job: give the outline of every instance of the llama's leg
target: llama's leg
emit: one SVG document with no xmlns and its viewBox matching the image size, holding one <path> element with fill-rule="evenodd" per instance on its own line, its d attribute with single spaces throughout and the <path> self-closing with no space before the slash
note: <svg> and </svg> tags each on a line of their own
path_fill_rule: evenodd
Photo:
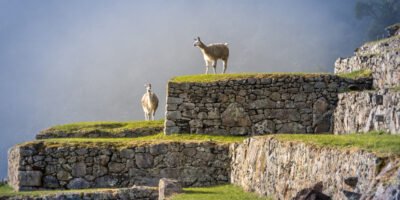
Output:
<svg viewBox="0 0 400 200">
<path fill-rule="evenodd" d="M 224 74 L 226 72 L 227 66 L 227 61 L 229 60 L 225 59 L 227 60 L 223 60 L 223 70 L 222 74 Z"/>
<path fill-rule="evenodd" d="M 209 64 L 208 61 L 205 61 L 206 69 L 206 70 L 205 74 L 209 74 L 208 73 Z"/>
<path fill-rule="evenodd" d="M 154 110 L 151 114 L 151 120 L 154 120 L 155 116 L 155 112 Z"/>
<path fill-rule="evenodd" d="M 216 74 L 216 70 L 217 60 L 216 60 L 212 62 L 212 66 L 213 68 L 214 74 Z"/>
<path fill-rule="evenodd" d="M 145 120 L 146 122 L 148 120 L 148 116 L 146 112 L 144 112 Z"/>
</svg>

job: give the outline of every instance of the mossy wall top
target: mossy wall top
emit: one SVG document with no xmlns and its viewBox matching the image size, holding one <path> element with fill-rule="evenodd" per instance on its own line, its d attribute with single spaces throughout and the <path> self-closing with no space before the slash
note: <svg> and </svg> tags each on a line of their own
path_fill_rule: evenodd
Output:
<svg viewBox="0 0 400 200">
<path fill-rule="evenodd" d="M 193 75 L 192 79 L 199 82 L 192 82 L 187 78 L 176 78 L 168 83 L 165 129 L 165 134 L 178 133 L 205 133 L 230 135 L 246 135 L 272 133 L 308 133 L 331 132 L 331 116 L 338 100 L 337 95 L 339 91 L 351 89 L 370 89 L 372 83 L 369 78 L 363 78 L 356 80 L 342 78 L 334 75 L 324 74 L 247 74 L 243 75 L 232 75 L 216 76 L 215 80 L 209 75 L 206 82 Z"/>
</svg>

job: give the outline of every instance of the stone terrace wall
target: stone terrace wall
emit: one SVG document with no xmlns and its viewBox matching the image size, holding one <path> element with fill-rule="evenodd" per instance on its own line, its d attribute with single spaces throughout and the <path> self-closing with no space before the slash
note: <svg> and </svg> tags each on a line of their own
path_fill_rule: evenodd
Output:
<svg viewBox="0 0 400 200">
<path fill-rule="evenodd" d="M 126 187 L 134 185 L 148 185 L 153 186 L 157 185 L 160 178 L 172 178 L 180 180 L 184 186 L 206 186 L 229 182 L 229 167 L 230 161 L 228 144 L 218 144 L 211 142 L 193 143 L 182 143 L 172 142 L 143 145 L 130 145 L 126 147 L 120 147 L 110 144 L 69 144 L 64 146 L 56 143 L 34 142 L 13 147 L 9 152 L 9 184 L 16 190 L 51 189 L 56 188 L 69 189 L 115 187 Z"/>
<path fill-rule="evenodd" d="M 274 199 L 291 199 L 300 191 L 305 188 L 312 188 L 317 182 L 322 182 L 323 186 L 323 193 L 335 199 L 349 199 L 345 195 L 355 194 L 364 197 L 360 199 L 396 199 L 392 196 L 400 195 L 400 172 L 398 160 L 394 161 L 385 160 L 365 151 L 360 151 L 342 150 L 324 147 L 318 147 L 298 142 L 285 142 L 269 137 L 264 136 L 247 139 L 244 143 L 231 145 L 232 161 L 231 182 L 242 187 L 247 191 L 253 191 L 259 194 L 274 197 Z"/>
<path fill-rule="evenodd" d="M 178 133 L 204 133 L 242 135 L 273 133 L 308 133 L 331 132 L 331 116 L 336 105 L 338 92 L 350 88 L 371 88 L 372 83 L 370 79 L 363 79 L 357 80 L 345 79 L 332 75 L 321 75 L 312 74 L 308 75 L 273 75 L 263 78 L 253 78 L 205 83 L 168 83 L 165 128 L 165 134 Z"/>
<path fill-rule="evenodd" d="M 372 91 L 354 92 L 339 94 L 339 102 L 334 114 L 334 133 L 339 134 L 343 134 L 359 132 L 382 131 L 393 134 L 400 134 L 400 91 L 384 90 Z"/>
<path fill-rule="evenodd" d="M 158 200 L 158 192 L 157 188 L 149 187 L 135 186 L 130 188 L 110 189 L 101 190 L 97 191 L 84 192 L 80 191 L 76 192 L 62 192 L 55 194 L 47 194 L 31 196 L 20 196 L 0 197 L 0 200 L 27 200 L 25 199 L 34 200 L 64 200 L 68 199 L 79 200 L 86 200 L 91 199 L 100 200 L 113 200 L 117 199 L 124 200 Z"/>
<path fill-rule="evenodd" d="M 379 41 L 371 42 L 365 44 L 356 50 L 355 55 L 349 58 L 339 58 L 335 63 L 335 73 L 346 73 L 358 70 L 364 69 L 368 69 L 372 71 L 373 80 L 373 84 L 374 88 L 389 88 L 393 87 L 400 86 L 400 36 L 393 36 L 393 37 L 385 39 Z"/>
<path fill-rule="evenodd" d="M 156 134 L 162 132 L 163 130 L 163 126 L 158 126 L 160 127 L 150 127 L 130 129 L 119 131 L 118 133 L 114 133 L 106 131 L 96 130 L 87 131 L 83 130 L 77 131 L 70 131 L 66 132 L 52 129 L 52 128 L 41 131 L 40 133 L 36 135 L 36 139 L 40 139 L 61 138 L 111 138 L 134 137 L 138 137 Z"/>
</svg>

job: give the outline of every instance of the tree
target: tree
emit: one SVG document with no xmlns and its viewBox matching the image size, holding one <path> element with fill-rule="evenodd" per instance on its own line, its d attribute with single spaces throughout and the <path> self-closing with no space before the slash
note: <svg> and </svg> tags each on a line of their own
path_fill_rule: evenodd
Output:
<svg viewBox="0 0 400 200">
<path fill-rule="evenodd" d="M 371 39 L 375 39 L 385 34 L 385 28 L 390 25 L 400 22 L 400 0 L 358 0 L 355 7 L 355 14 L 358 20 L 366 19 L 369 21 L 368 36 Z"/>
</svg>

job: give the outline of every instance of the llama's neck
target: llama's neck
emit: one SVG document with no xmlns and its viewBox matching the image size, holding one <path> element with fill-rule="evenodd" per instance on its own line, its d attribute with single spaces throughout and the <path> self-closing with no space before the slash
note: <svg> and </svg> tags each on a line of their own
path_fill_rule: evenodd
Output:
<svg viewBox="0 0 400 200">
<path fill-rule="evenodd" d="M 198 46 L 201 50 L 206 51 L 207 46 L 202 42 L 200 41 L 199 45 Z"/>
</svg>

